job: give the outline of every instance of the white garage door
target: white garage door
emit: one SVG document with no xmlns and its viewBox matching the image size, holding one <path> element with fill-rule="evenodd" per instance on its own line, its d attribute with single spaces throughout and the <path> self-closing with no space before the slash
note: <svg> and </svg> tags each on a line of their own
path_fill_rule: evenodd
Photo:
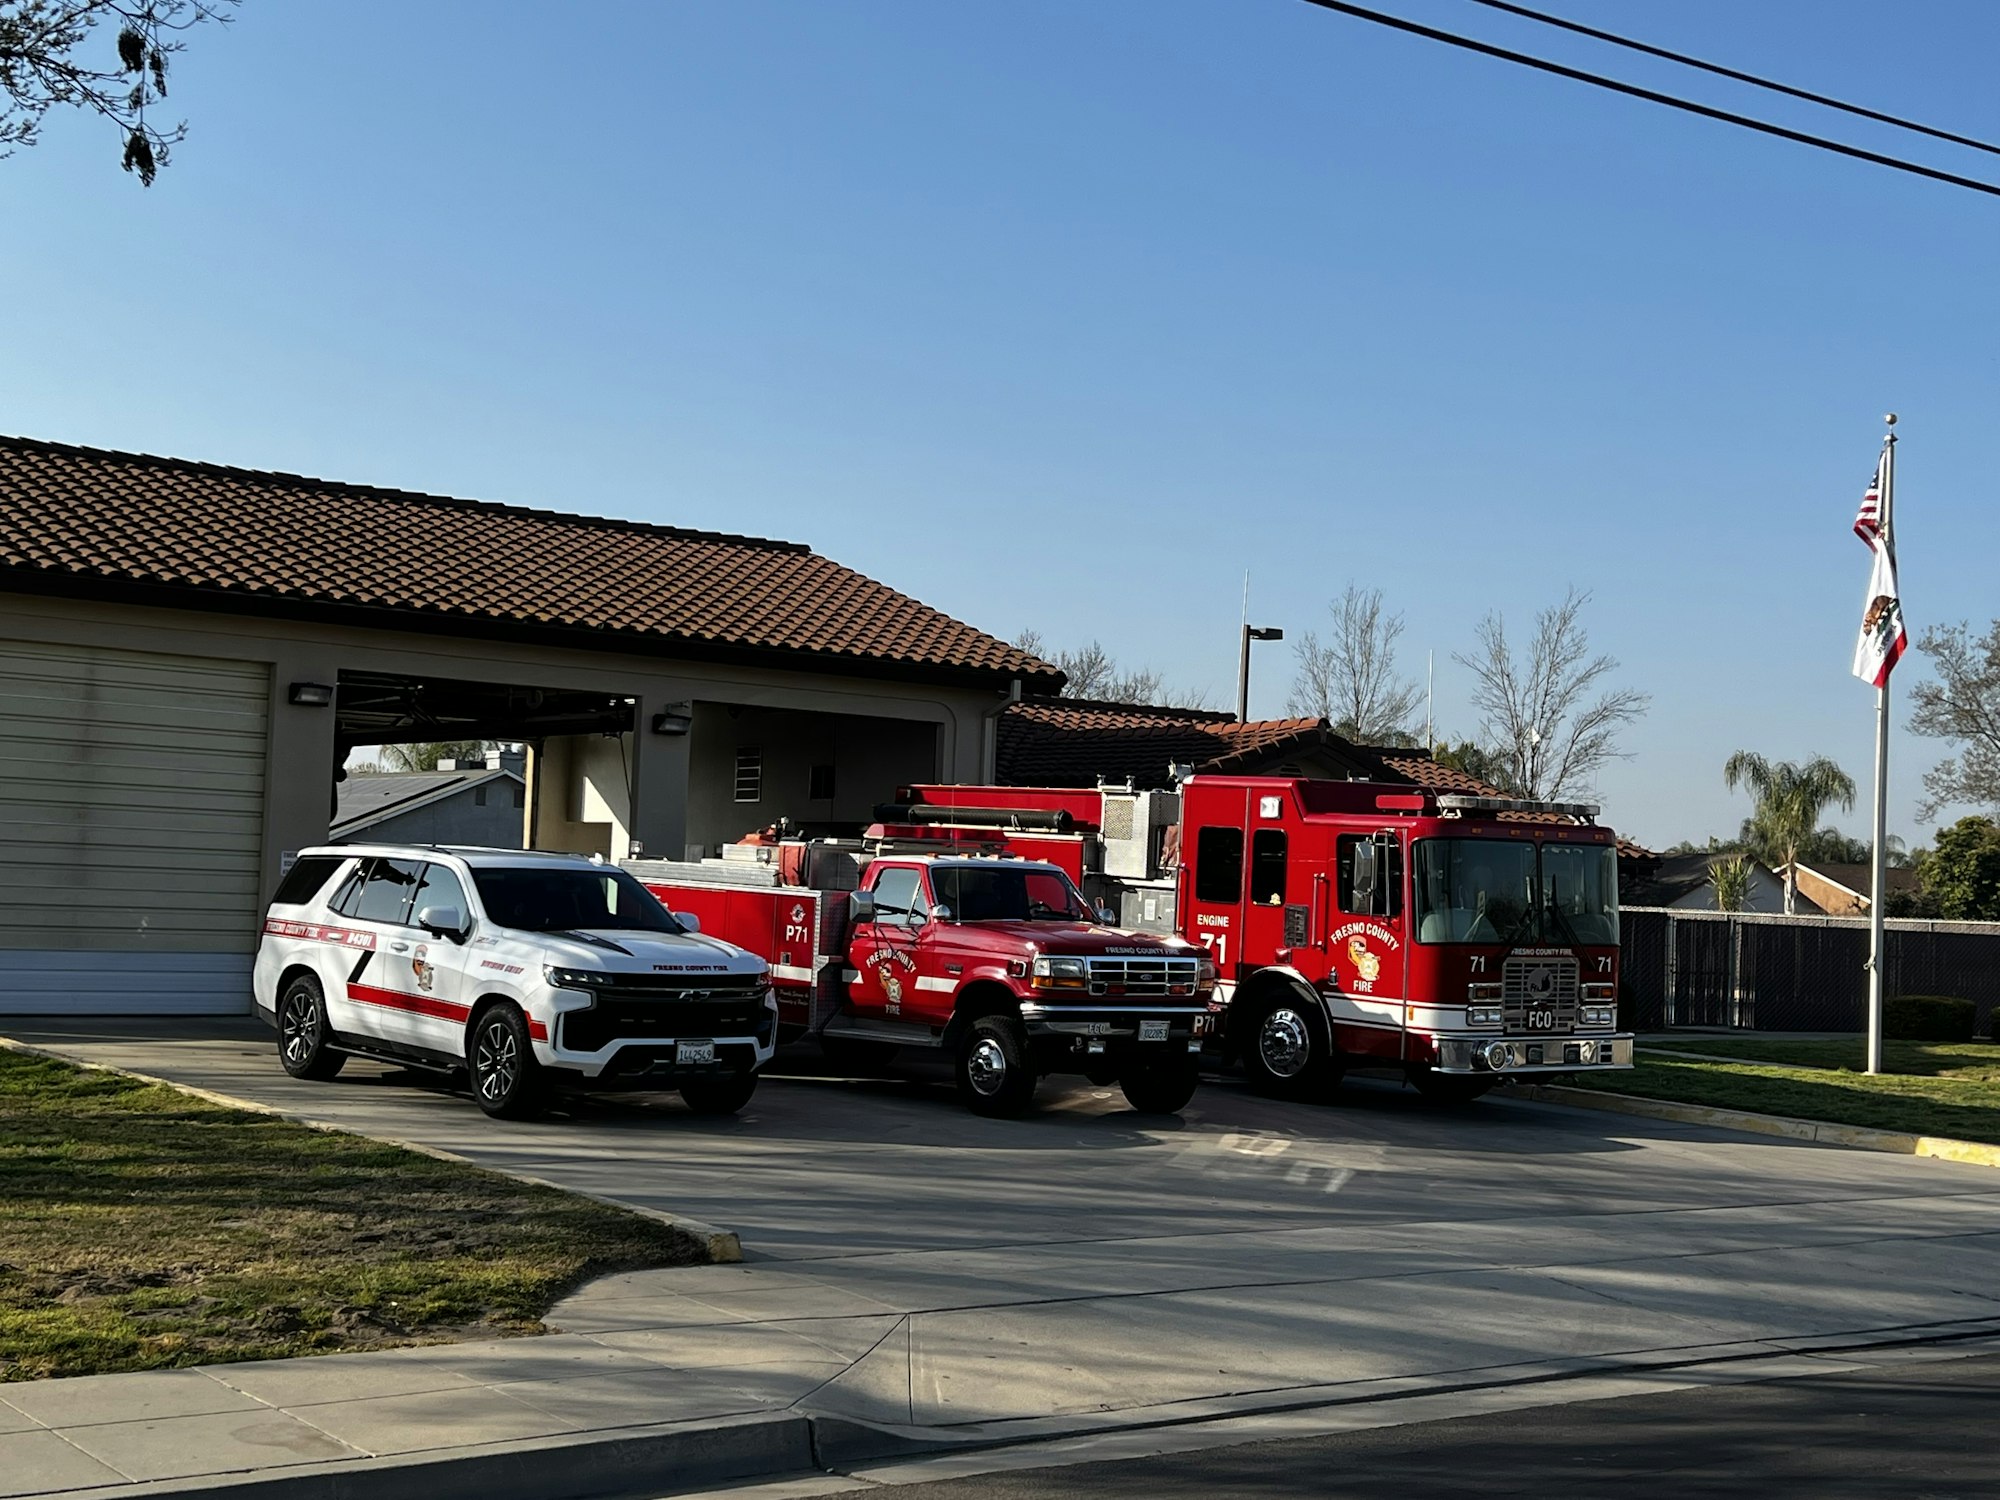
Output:
<svg viewBox="0 0 2000 1500">
<path fill-rule="evenodd" d="M 0 1013 L 139 1014 L 241 1013 L 248 1007 L 248 978 L 258 918 L 269 691 L 269 666 L 128 651 L 0 640 Z"/>
</svg>

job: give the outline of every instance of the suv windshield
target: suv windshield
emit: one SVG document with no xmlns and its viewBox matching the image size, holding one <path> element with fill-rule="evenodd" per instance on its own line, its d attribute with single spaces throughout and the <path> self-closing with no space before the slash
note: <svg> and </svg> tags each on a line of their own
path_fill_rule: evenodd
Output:
<svg viewBox="0 0 2000 1500">
<path fill-rule="evenodd" d="M 1095 916 L 1064 872 L 1053 868 L 997 865 L 991 867 L 937 866 L 931 872 L 934 896 L 959 921 L 1024 921 L 1095 922 Z"/>
<path fill-rule="evenodd" d="M 1415 907 L 1417 940 L 1426 943 L 1539 943 L 1610 946 L 1618 942 L 1616 853 L 1610 845 L 1541 844 L 1499 839 L 1457 838 L 1421 840 L 1416 847 Z"/>
<path fill-rule="evenodd" d="M 661 903 L 629 873 L 613 869 L 482 868 L 473 870 L 473 878 L 488 917 L 499 926 L 531 932 L 557 932 L 580 929 L 641 931 L 676 934 L 684 930 Z"/>
</svg>

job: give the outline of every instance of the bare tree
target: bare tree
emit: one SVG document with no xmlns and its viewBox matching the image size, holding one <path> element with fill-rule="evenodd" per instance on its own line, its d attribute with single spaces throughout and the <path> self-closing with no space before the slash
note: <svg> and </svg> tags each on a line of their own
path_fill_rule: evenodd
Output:
<svg viewBox="0 0 2000 1500">
<path fill-rule="evenodd" d="M 1540 611 L 1526 659 L 1517 663 L 1499 612 L 1490 613 L 1479 626 L 1477 653 L 1453 657 L 1477 678 L 1471 702 L 1483 713 L 1482 734 L 1507 774 L 1507 781 L 1527 798 L 1546 799 L 1585 789 L 1605 762 L 1619 757 L 1618 735 L 1648 709 L 1649 695 L 1639 690 L 1598 687 L 1619 665 L 1610 655 L 1592 655 L 1581 615 L 1591 596 L 1572 587 L 1562 602 Z"/>
<path fill-rule="evenodd" d="M 186 132 L 185 121 L 163 127 L 147 111 L 167 96 L 168 59 L 185 47 L 178 35 L 205 21 L 228 22 L 227 10 L 240 0 L 0 0 L 0 158 L 37 141 L 43 116 L 58 106 L 81 108 L 111 122 L 123 139 L 123 166 L 148 186 Z M 99 25 L 116 22 L 115 48 L 94 62 L 83 56 Z"/>
<path fill-rule="evenodd" d="M 387 744 L 380 747 L 380 760 L 372 766 L 358 767 L 357 770 L 386 773 L 428 772 L 437 770 L 441 760 L 450 758 L 469 759 L 482 756 L 499 747 L 497 742 L 474 740 L 440 742 L 418 742 Z"/>
<path fill-rule="evenodd" d="M 1962 744 L 1961 755 L 1945 758 L 1923 776 L 1926 800 L 1918 815 L 1929 819 L 1950 803 L 2000 807 L 2000 619 L 1995 620 L 1983 640 L 1973 639 L 1968 623 L 1930 627 L 1919 641 L 1918 648 L 1927 658 L 1938 680 L 1918 682 L 1912 690 L 1912 731 Z"/>
<path fill-rule="evenodd" d="M 1018 634 L 1013 645 L 1058 667 L 1067 678 L 1063 696 L 1096 701 L 1197 709 L 1206 707 L 1206 693 L 1169 688 L 1162 673 L 1152 668 L 1124 669 L 1102 644 L 1094 639 L 1079 649 L 1051 651 L 1039 632 L 1030 628 Z"/>
<path fill-rule="evenodd" d="M 1294 646 L 1297 668 L 1288 708 L 1293 714 L 1327 719 L 1340 734 L 1365 743 L 1410 743 L 1410 725 L 1424 696 L 1420 686 L 1396 673 L 1396 644 L 1405 626 L 1401 615 L 1384 613 L 1382 591 L 1352 584 L 1328 606 L 1333 621 L 1325 638 L 1310 630 Z"/>
</svg>

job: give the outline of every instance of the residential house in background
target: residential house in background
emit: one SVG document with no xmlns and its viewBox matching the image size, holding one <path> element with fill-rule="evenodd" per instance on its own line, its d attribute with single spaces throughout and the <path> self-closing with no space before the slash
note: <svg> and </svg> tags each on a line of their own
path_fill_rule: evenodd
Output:
<svg viewBox="0 0 2000 1500">
<path fill-rule="evenodd" d="M 524 847 L 526 812 L 525 753 L 519 749 L 493 752 L 481 760 L 445 760 L 432 772 L 352 772 L 338 785 L 330 841 L 340 843 L 442 844 L 514 849 Z"/>
<path fill-rule="evenodd" d="M 1626 878 L 1621 878 L 1620 904 L 1627 907 L 1659 907 L 1693 911 L 1718 910 L 1710 866 L 1725 854 L 1701 852 L 1658 856 L 1649 868 L 1636 869 Z M 1749 895 L 1741 910 L 1761 914 L 1782 914 L 1785 907 L 1783 874 L 1762 863 L 1753 863 Z M 1801 901 L 1801 910 L 1809 914 L 1815 909 L 1809 901 Z M 1621 876 L 1626 873 L 1621 859 Z"/>
<path fill-rule="evenodd" d="M 1801 910 L 1809 904 L 1831 916 L 1865 916 L 1869 911 L 1873 872 L 1867 864 L 1823 864 L 1812 867 L 1801 861 L 1795 867 Z M 1885 893 L 1891 895 L 1906 893 L 1914 895 L 1920 888 L 1918 874 L 1914 869 L 1890 867 L 1885 872 Z"/>
</svg>

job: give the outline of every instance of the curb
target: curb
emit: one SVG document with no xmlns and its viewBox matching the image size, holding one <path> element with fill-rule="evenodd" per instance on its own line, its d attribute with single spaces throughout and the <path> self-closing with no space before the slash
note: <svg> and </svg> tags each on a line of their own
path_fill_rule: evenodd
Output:
<svg viewBox="0 0 2000 1500">
<path fill-rule="evenodd" d="M 49 1059 L 88 1071 L 101 1071 L 168 1088 L 226 1108 L 282 1119 L 308 1128 L 383 1143 L 435 1159 L 586 1199 L 652 1220 L 677 1230 L 700 1245 L 709 1263 L 732 1264 L 744 1260 L 737 1233 L 701 1221 L 634 1204 L 525 1173 L 501 1168 L 425 1143 L 355 1130 L 349 1126 L 298 1114 L 282 1108 L 126 1068 L 81 1060 L 0 1034 L 0 1049 Z"/>
<path fill-rule="evenodd" d="M 476 1494 L 483 1500 L 551 1500 L 555 1497 L 657 1493 L 813 1469 L 811 1421 L 795 1412 L 629 1431 L 616 1437 L 553 1438 L 431 1456 L 404 1455 L 333 1464 L 317 1464 L 249 1475 L 221 1474 L 56 1492 L 62 1500 L 154 1500 L 220 1494 L 235 1500 L 437 1500 L 440 1495 Z"/>
<path fill-rule="evenodd" d="M 1596 1090 L 1550 1085 L 1535 1085 L 1523 1091 L 1531 1100 L 1697 1125 L 1723 1128 L 1808 1142 L 1953 1161 L 2000 1169 L 2000 1146 L 1940 1137 L 1922 1136 L 1840 1124 L 1660 1100 Z"/>
</svg>

